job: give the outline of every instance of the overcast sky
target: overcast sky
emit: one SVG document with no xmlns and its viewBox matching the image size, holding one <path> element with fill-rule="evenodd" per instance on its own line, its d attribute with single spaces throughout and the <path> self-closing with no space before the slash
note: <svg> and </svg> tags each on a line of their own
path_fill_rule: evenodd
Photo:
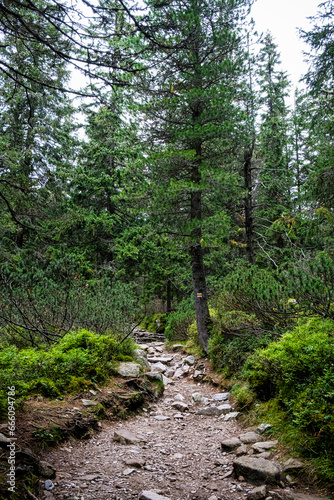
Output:
<svg viewBox="0 0 334 500">
<path fill-rule="evenodd" d="M 312 23 L 306 18 L 316 14 L 318 5 L 325 0 L 256 0 L 252 9 L 252 15 L 258 32 L 267 32 L 268 30 L 272 33 L 275 42 L 281 55 L 281 69 L 287 72 L 293 84 L 293 88 L 296 86 L 301 75 L 305 74 L 307 70 L 307 64 L 303 61 L 304 57 L 302 52 L 309 48 L 299 38 L 297 28 L 308 30 L 312 28 Z"/>
</svg>

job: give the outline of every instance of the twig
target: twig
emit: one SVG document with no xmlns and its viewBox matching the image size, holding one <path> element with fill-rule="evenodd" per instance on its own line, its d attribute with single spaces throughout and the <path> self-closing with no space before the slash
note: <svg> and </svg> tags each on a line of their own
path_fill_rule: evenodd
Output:
<svg viewBox="0 0 334 500">
<path fill-rule="evenodd" d="M 34 500 L 39 500 L 34 494 L 29 491 L 25 483 L 23 483 L 23 486 L 29 498 L 30 498 Z"/>
<path fill-rule="evenodd" d="M 138 327 L 143 320 L 145 317 L 145 316 L 140 319 L 140 320 L 130 331 L 120 342 L 119 344 L 122 344 L 131 334 L 135 329 L 136 328 Z"/>
</svg>

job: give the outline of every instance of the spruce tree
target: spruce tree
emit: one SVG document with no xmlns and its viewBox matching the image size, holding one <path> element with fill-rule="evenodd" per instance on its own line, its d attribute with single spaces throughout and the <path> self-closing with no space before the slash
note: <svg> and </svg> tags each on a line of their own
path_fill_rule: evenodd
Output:
<svg viewBox="0 0 334 500">
<path fill-rule="evenodd" d="M 236 105 L 237 87 L 243 63 L 240 47 L 241 43 L 241 28 L 251 2 L 244 0 L 230 2 L 195 0 L 185 3 L 177 0 L 169 3 L 148 4 L 149 12 L 145 22 L 151 26 L 148 52 L 150 71 L 137 83 L 141 98 L 140 108 L 151 128 L 142 134 L 149 134 L 152 142 L 152 153 L 146 162 L 147 177 L 152 195 L 149 210 L 166 233 L 177 238 L 184 238 L 190 259 L 198 334 L 203 349 L 207 350 L 210 321 L 204 255 L 206 245 L 205 229 L 210 223 L 215 224 L 216 234 L 222 233 L 226 236 L 226 217 L 222 206 L 213 208 L 212 203 L 221 197 L 222 192 L 237 184 L 237 172 L 230 172 L 230 161 L 238 142 L 237 124 L 240 111 Z"/>
</svg>

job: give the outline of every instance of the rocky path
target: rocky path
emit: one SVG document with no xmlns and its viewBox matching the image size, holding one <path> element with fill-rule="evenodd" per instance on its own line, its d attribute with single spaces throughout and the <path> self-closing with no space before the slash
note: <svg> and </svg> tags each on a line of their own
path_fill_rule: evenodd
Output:
<svg viewBox="0 0 334 500">
<path fill-rule="evenodd" d="M 161 378 L 164 372 L 165 389 L 163 398 L 137 416 L 115 424 L 103 423 L 100 433 L 88 441 L 68 443 L 55 451 L 48 452 L 43 458 L 57 470 L 57 476 L 51 485 L 53 491 L 45 491 L 45 499 L 97 500 L 189 500 L 287 499 L 302 498 L 316 500 L 315 496 L 297 496 L 285 480 L 281 466 L 271 454 L 277 443 L 269 442 L 257 433 L 241 429 L 228 402 L 228 394 L 219 392 L 214 386 L 196 381 L 202 377 L 203 367 L 194 366 L 192 358 L 177 352 L 167 354 L 160 343 L 142 346 L 149 354 L 152 378 Z M 298 470 L 298 463 L 290 462 L 290 470 Z M 263 486 L 272 481 L 275 485 Z"/>
</svg>

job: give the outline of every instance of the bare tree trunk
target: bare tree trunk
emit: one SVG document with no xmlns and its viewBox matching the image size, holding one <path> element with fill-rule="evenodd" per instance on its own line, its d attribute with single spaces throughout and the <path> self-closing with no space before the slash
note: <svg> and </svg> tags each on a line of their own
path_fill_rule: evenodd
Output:
<svg viewBox="0 0 334 500">
<path fill-rule="evenodd" d="M 207 293 L 205 272 L 202 247 L 201 245 L 202 233 L 200 225 L 202 218 L 202 193 L 199 189 L 191 193 L 191 200 L 190 217 L 192 222 L 198 223 L 198 227 L 193 228 L 191 234 L 192 240 L 190 248 L 191 265 L 194 294 L 196 317 L 197 329 L 201 345 L 204 351 L 207 352 L 208 346 L 209 334 L 208 327 L 210 323 L 210 318 Z M 201 178 L 200 168 L 201 160 L 201 144 L 196 146 L 196 160 L 193 167 L 192 176 L 193 183 L 200 184 Z"/>
<path fill-rule="evenodd" d="M 252 144 L 245 152 L 244 155 L 244 186 L 246 190 L 246 195 L 244 199 L 245 224 L 246 244 L 246 252 L 248 261 L 252 264 L 256 263 L 255 262 L 254 245 L 254 218 L 253 199 L 253 195 L 252 191 L 253 187 L 252 176 L 252 158 L 254 146 L 254 140 Z"/>
</svg>

